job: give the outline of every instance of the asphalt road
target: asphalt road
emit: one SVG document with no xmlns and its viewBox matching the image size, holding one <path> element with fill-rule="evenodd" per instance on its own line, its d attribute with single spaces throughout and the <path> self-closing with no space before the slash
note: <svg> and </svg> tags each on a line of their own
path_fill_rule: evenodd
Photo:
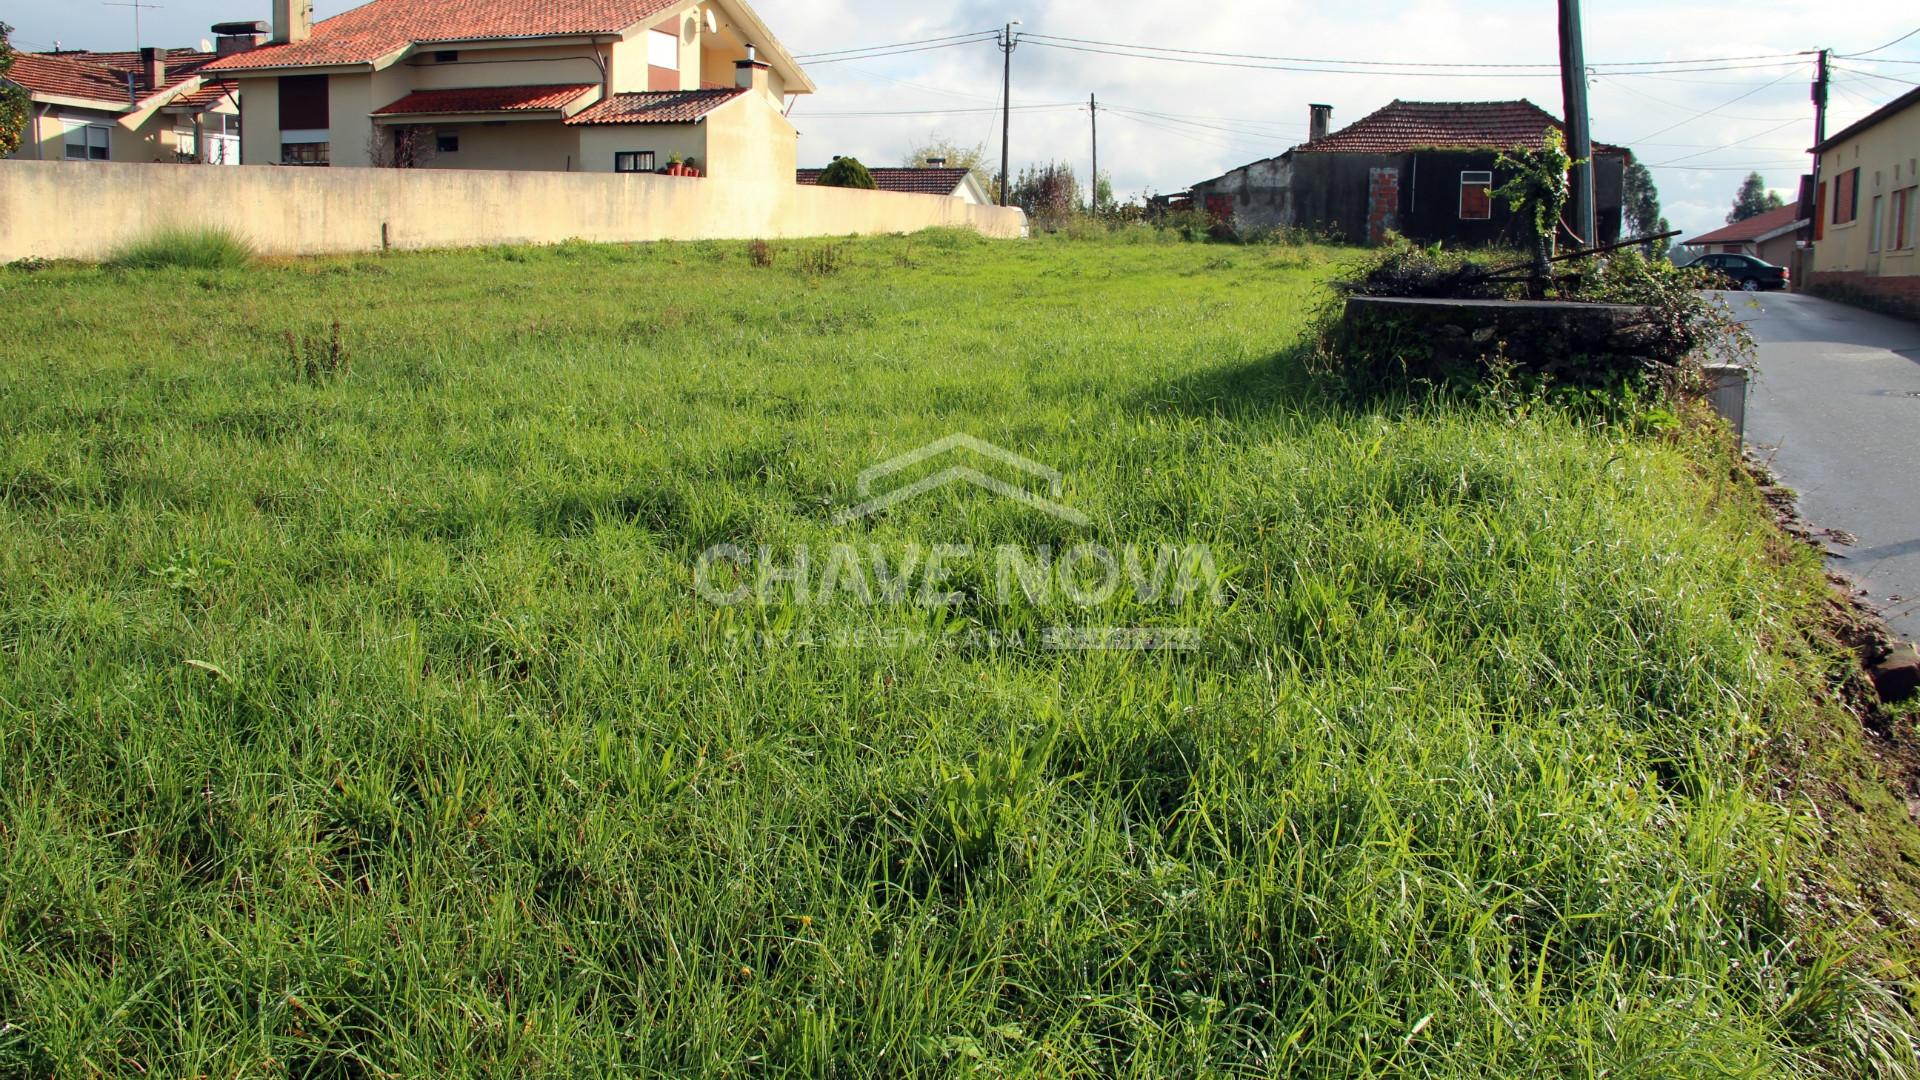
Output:
<svg viewBox="0 0 1920 1080">
<path fill-rule="evenodd" d="M 1750 326 L 1759 348 L 1760 373 L 1749 398 L 1747 441 L 1761 458 L 1770 460 L 1780 480 L 1799 493 L 1801 513 L 1814 525 L 1841 534 L 1827 544 L 1833 567 L 1856 580 L 1904 639 L 1920 639 L 1920 326 L 1804 295 L 1728 293 L 1737 315 Z"/>
</svg>

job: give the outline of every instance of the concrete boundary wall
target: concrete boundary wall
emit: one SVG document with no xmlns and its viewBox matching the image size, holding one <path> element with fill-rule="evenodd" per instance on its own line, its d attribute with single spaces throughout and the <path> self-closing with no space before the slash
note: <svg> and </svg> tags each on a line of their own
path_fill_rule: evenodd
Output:
<svg viewBox="0 0 1920 1080">
<path fill-rule="evenodd" d="M 950 197 L 647 175 L 445 170 L 322 169 L 51 162 L 0 160 L 0 263 L 26 258 L 102 259 L 121 245 L 164 227 L 226 227 L 246 237 L 264 254 L 299 255 L 583 240 L 601 242 L 804 237 L 912 232 L 931 227 L 970 228 L 994 238 L 1019 238 L 1027 225 L 1019 210 L 968 204 Z"/>
</svg>

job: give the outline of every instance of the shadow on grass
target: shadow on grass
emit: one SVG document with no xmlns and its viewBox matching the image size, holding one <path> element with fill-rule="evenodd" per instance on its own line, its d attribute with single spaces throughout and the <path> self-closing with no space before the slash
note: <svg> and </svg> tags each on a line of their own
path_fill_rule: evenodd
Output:
<svg viewBox="0 0 1920 1080">
<path fill-rule="evenodd" d="M 1169 412 L 1192 417 L 1235 419 L 1251 419 L 1277 415 L 1318 416 L 1343 410 L 1335 391 L 1309 373 L 1306 367 L 1307 345 L 1295 345 L 1256 362 L 1197 371 L 1137 393 L 1126 403 L 1131 410 L 1161 414 Z"/>
</svg>

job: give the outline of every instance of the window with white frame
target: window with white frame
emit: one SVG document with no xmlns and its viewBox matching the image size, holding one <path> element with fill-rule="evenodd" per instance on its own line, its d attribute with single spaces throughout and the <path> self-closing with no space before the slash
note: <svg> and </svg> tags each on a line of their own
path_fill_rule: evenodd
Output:
<svg viewBox="0 0 1920 1080">
<path fill-rule="evenodd" d="M 199 150 L 197 134 L 191 118 L 175 123 L 175 154 L 182 159 L 197 159 Z"/>
<path fill-rule="evenodd" d="M 679 71 L 679 39 L 675 34 L 656 31 L 648 33 L 648 60 L 649 66 L 671 71 Z"/>
<path fill-rule="evenodd" d="M 1462 171 L 1461 176 L 1459 214 L 1460 220 L 1489 220 L 1492 215 L 1492 193 L 1493 175 L 1491 171 Z"/>
<path fill-rule="evenodd" d="M 620 173 L 651 173 L 657 170 L 656 151 L 628 151 L 615 153 L 615 172 Z"/>
<path fill-rule="evenodd" d="M 110 161 L 110 129 L 107 125 L 68 120 L 66 124 L 65 143 L 65 155 L 68 160 L 79 161 Z"/>
</svg>

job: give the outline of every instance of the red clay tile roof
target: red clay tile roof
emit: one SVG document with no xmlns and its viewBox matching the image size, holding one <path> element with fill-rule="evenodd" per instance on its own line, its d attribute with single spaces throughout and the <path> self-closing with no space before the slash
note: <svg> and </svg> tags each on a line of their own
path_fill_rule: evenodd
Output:
<svg viewBox="0 0 1920 1080">
<path fill-rule="evenodd" d="M 566 121 L 570 125 L 668 123 L 686 123 L 693 122 L 748 91 L 740 88 L 731 89 L 633 93 L 617 94 L 586 109 Z"/>
<path fill-rule="evenodd" d="M 8 78 L 33 93 L 88 99 L 111 103 L 115 108 L 129 105 L 129 93 L 125 78 L 104 67 L 63 57 L 29 53 L 17 53 Z"/>
<path fill-rule="evenodd" d="M 296 44 L 271 45 L 218 60 L 209 68 L 227 72 L 272 68 L 361 64 L 373 62 L 411 45 L 498 39 L 616 33 L 674 6 L 678 0 L 376 0 L 314 25 L 310 39 Z"/>
<path fill-rule="evenodd" d="M 77 51 L 57 54 L 17 53 L 10 78 L 31 92 L 100 101 L 116 108 L 129 105 L 127 74 L 143 70 L 138 54 L 129 52 L 97 53 Z M 197 76 L 204 65 L 214 58 L 213 54 L 184 50 L 169 50 L 167 58 L 167 77 L 160 90 L 166 90 Z M 136 81 L 137 94 L 143 99 L 152 96 L 154 90 Z"/>
<path fill-rule="evenodd" d="M 597 88 L 592 84 L 580 84 L 448 89 L 415 91 L 376 111 L 372 115 L 466 114 L 480 113 L 561 110 L 584 94 Z"/>
<path fill-rule="evenodd" d="M 1400 153 L 1418 149 L 1485 149 L 1540 148 L 1543 134 L 1549 126 L 1565 132 L 1561 121 L 1527 100 L 1496 102 L 1417 102 L 1398 100 L 1319 141 L 1294 147 L 1294 153 Z M 1595 152 L 1607 154 L 1626 154 L 1624 149 L 1596 142 Z"/>
<path fill-rule="evenodd" d="M 881 190 L 908 193 L 951 195 L 958 189 L 970 171 L 962 168 L 936 168 L 932 167 L 890 168 L 882 167 L 870 169 L 877 188 Z M 824 169 L 799 169 L 797 175 L 797 183 L 808 186 L 816 185 Z"/>
<path fill-rule="evenodd" d="M 194 92 L 183 94 L 168 102 L 167 108 L 172 109 L 180 108 L 190 111 L 197 111 L 213 105 L 228 97 L 229 93 L 236 91 L 237 87 L 232 83 L 223 84 L 208 82 Z"/>
<path fill-rule="evenodd" d="M 1766 235 L 1789 227 L 1802 220 L 1801 208 L 1797 202 L 1681 242 L 1686 246 L 1717 244 L 1731 244 L 1756 241 Z"/>
</svg>

